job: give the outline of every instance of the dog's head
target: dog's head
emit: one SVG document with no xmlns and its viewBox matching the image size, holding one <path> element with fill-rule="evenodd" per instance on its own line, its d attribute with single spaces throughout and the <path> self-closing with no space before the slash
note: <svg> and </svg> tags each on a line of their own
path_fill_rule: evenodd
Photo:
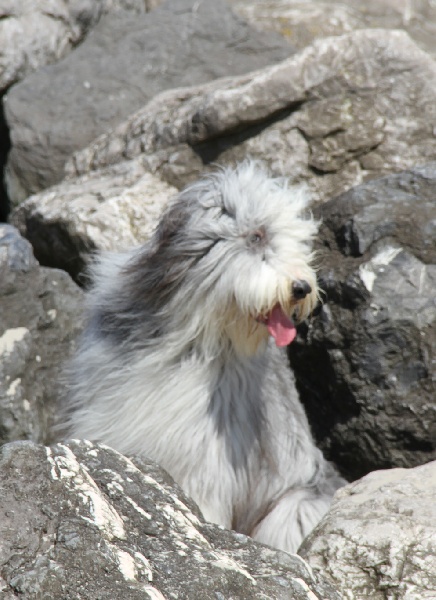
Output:
<svg viewBox="0 0 436 600">
<path fill-rule="evenodd" d="M 144 275 L 142 294 L 149 293 L 157 308 L 170 304 L 185 324 L 190 319 L 198 319 L 198 325 L 227 332 L 234 343 L 248 352 L 271 334 L 279 347 L 289 344 L 295 336 L 294 320 L 299 321 L 309 316 L 317 301 L 318 293 L 315 274 L 312 266 L 311 242 L 317 230 L 317 224 L 307 212 L 308 197 L 304 189 L 288 186 L 284 180 L 271 178 L 258 163 L 246 161 L 234 169 L 226 168 L 204 178 L 182 191 L 163 217 L 149 248 L 141 259 L 145 268 L 136 270 Z"/>
</svg>

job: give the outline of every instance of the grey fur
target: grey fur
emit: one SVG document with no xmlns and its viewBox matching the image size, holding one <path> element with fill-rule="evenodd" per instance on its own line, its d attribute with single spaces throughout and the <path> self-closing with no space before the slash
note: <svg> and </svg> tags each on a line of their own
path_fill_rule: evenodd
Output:
<svg viewBox="0 0 436 600">
<path fill-rule="evenodd" d="M 183 191 L 163 216 L 154 237 L 143 247 L 123 254 L 103 256 L 94 268 L 94 286 L 88 297 L 88 323 L 70 371 L 69 399 L 62 412 L 61 422 L 68 435 L 106 443 L 125 453 L 147 455 L 163 465 L 197 502 L 208 519 L 292 552 L 328 508 L 332 494 L 343 482 L 315 445 L 283 350 L 276 347 L 264 323 L 275 307 L 299 320 L 309 314 L 317 300 L 316 278 L 312 267 L 310 245 L 318 225 L 306 214 L 308 200 L 303 190 L 288 188 L 284 181 L 270 179 L 258 164 L 245 162 L 234 170 L 226 169 L 204 179 Z M 294 282 L 298 290 L 298 298 L 291 297 Z"/>
</svg>

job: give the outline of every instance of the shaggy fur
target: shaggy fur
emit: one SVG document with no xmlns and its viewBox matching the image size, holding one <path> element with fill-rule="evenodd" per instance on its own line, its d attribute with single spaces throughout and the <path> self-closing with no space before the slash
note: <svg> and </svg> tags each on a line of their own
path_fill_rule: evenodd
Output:
<svg viewBox="0 0 436 600">
<path fill-rule="evenodd" d="M 62 420 L 69 436 L 104 442 L 125 454 L 146 455 L 161 464 L 199 505 L 206 519 L 292 552 L 327 510 L 333 493 L 343 482 L 315 446 L 282 346 L 292 340 L 296 330 L 289 316 L 299 321 L 310 314 L 317 300 L 316 278 L 311 263 L 310 244 L 318 225 L 306 214 L 307 198 L 303 190 L 288 187 L 284 181 L 269 178 L 259 165 L 247 161 L 234 170 L 226 169 L 207 177 L 184 190 L 165 213 L 151 241 L 141 248 L 123 254 L 103 256 L 94 267 L 94 286 L 88 296 L 88 322 L 71 369 L 70 396 Z"/>
</svg>

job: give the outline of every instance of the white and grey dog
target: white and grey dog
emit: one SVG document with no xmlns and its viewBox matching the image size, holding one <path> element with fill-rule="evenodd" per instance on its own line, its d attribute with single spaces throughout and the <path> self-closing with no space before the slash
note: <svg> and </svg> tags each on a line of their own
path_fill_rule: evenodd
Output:
<svg viewBox="0 0 436 600">
<path fill-rule="evenodd" d="M 333 493 L 343 482 L 315 445 L 282 347 L 290 343 L 296 334 L 294 322 L 308 317 L 317 301 L 316 277 L 311 265 L 311 242 L 318 226 L 306 212 L 308 200 L 303 190 L 288 188 L 284 181 L 270 178 L 257 163 L 245 162 L 234 170 L 226 169 L 208 176 L 181 192 L 163 216 L 151 241 L 135 251 L 102 257 L 94 268 L 94 285 L 88 296 L 88 322 L 71 370 L 71 395 L 62 418 L 69 435 L 103 442 L 126 454 L 146 455 L 161 464 L 199 505 L 206 519 L 292 552 L 327 510 Z"/>
</svg>

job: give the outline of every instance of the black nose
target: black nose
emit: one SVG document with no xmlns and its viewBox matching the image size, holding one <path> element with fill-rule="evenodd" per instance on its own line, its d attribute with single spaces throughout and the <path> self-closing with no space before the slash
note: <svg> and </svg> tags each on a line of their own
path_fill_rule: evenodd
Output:
<svg viewBox="0 0 436 600">
<path fill-rule="evenodd" d="M 292 285 L 292 290 L 293 298 L 297 300 L 304 299 L 310 292 L 311 294 L 312 289 L 308 282 L 304 280 L 295 280 Z"/>
</svg>

